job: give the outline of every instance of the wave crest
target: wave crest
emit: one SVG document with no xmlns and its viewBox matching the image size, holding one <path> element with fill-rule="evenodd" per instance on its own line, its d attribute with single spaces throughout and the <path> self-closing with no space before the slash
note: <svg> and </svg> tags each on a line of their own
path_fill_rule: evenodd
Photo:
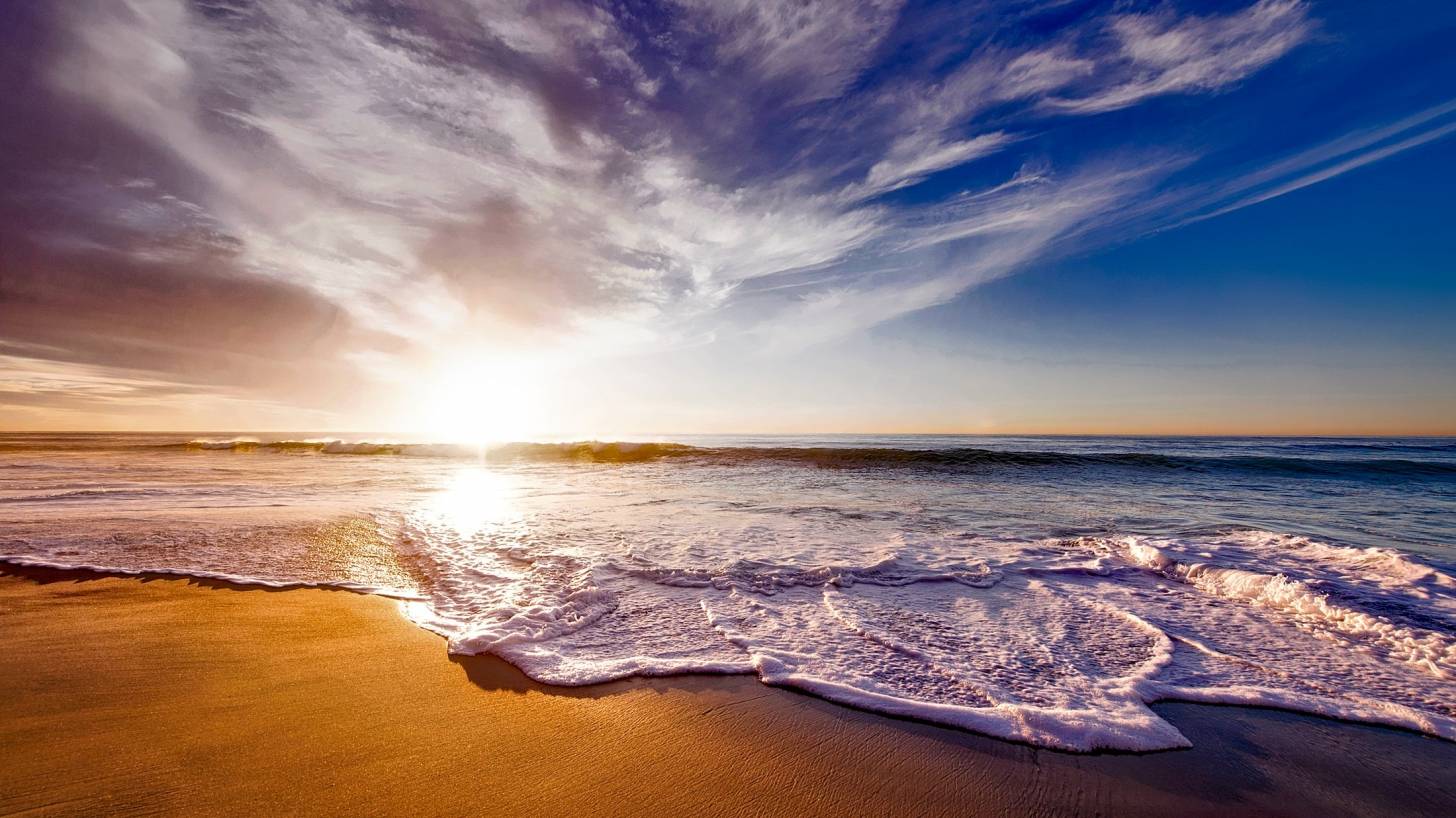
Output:
<svg viewBox="0 0 1456 818">
<path fill-rule="evenodd" d="M 589 441 L 504 443 L 486 447 L 458 444 L 333 439 L 265 440 L 245 437 L 219 440 L 200 439 L 162 447 L 197 451 L 272 452 L 465 458 L 482 458 L 496 462 L 567 462 L 623 464 L 678 460 L 714 465 L 746 465 L 774 463 L 831 469 L 919 469 L 951 472 L 1001 468 L 1107 468 L 1212 473 L 1229 471 L 1307 476 L 1456 478 L 1456 464 L 1438 461 L 1386 458 L 1343 459 L 1325 458 L 1221 455 L 1199 456 L 1131 452 L 1087 453 L 1029 450 L 997 450 L 972 447 L 925 449 L 874 447 L 772 447 L 750 446 L 704 447 L 674 442 Z"/>
</svg>

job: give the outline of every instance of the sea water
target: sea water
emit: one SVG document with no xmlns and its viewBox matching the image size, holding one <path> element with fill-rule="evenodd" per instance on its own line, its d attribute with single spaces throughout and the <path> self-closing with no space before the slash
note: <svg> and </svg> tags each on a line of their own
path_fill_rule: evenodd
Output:
<svg viewBox="0 0 1456 818">
<path fill-rule="evenodd" d="M 1059 749 L 1149 750 L 1187 746 L 1185 737 L 1146 706 L 1163 699 L 1264 705 L 1406 728 L 1456 741 L 1456 439 L 996 437 L 662 437 L 615 443 L 536 443 L 478 447 L 364 436 L 0 434 L 0 556 L 9 563 L 119 572 L 161 572 L 281 586 L 335 586 L 398 598 L 404 616 L 444 637 L 452 653 L 498 655 L 544 684 L 585 685 L 636 675 L 742 673 L 850 705 Z"/>
</svg>

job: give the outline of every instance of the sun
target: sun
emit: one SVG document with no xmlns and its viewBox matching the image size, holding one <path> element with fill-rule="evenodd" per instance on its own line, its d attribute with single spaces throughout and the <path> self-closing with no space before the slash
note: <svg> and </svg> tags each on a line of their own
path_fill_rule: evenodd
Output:
<svg viewBox="0 0 1456 818">
<path fill-rule="evenodd" d="M 441 366 L 421 396 L 418 406 L 418 432 L 429 437 L 434 442 L 480 445 L 526 440 L 539 429 L 539 385 L 527 365 L 481 360 L 457 360 Z"/>
</svg>

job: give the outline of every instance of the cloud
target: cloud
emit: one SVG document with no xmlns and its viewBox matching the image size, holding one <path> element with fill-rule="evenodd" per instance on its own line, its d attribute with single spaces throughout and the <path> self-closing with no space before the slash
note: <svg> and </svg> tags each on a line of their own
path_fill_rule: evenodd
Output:
<svg viewBox="0 0 1456 818">
<path fill-rule="evenodd" d="M 1456 110 L 1456 99 L 1424 110 L 1379 127 L 1359 130 L 1269 164 L 1253 172 L 1236 177 L 1207 191 L 1200 191 L 1198 205 L 1179 209 L 1194 211 L 1192 215 L 1176 223 L 1185 224 L 1205 220 L 1282 196 L 1445 137 L 1456 131 L 1456 121 L 1447 121 Z M 1411 134 L 1400 139 L 1394 138 L 1414 130 Z"/>
<path fill-rule="evenodd" d="M 903 4 L 903 0 L 870 0 L 851 4 L 835 0 L 678 0 L 695 18 L 702 19 L 719 35 L 714 52 L 727 68 L 750 71 L 764 81 L 792 86 L 791 103 L 806 103 L 838 96 L 857 78 L 890 30 Z"/>
<path fill-rule="evenodd" d="M 1119 15 L 1106 25 L 1116 49 L 1099 57 L 1099 73 L 1116 75 L 1117 80 L 1082 94 L 1048 98 L 1046 105 L 1062 112 L 1091 114 L 1128 107 L 1150 97 L 1174 93 L 1214 91 L 1230 86 L 1279 58 L 1310 37 L 1313 27 L 1302 0 L 1263 0 L 1244 10 L 1221 16 L 1180 18 L 1168 12 Z"/>
<path fill-rule="evenodd" d="M 886 155 L 870 168 L 862 184 L 851 186 L 846 192 L 850 199 L 868 198 L 914 184 L 939 171 L 958 166 L 995 152 L 1015 140 L 1012 136 L 1003 132 L 992 132 L 967 139 L 946 142 L 937 136 L 918 133 L 899 138 L 890 147 Z"/>
<path fill-rule="evenodd" d="M 34 359 L 101 366 L 160 380 L 284 392 L 310 380 L 318 393 L 411 371 L 421 360 L 479 346 L 533 355 L 556 349 L 596 355 L 732 337 L 793 345 L 832 339 L 956 297 L 967 288 L 1011 273 L 1097 225 L 1114 221 L 1166 170 L 1163 160 L 1127 161 L 1118 151 L 1049 157 L 1039 138 L 1058 124 L 1168 94 L 1222 91 L 1289 52 L 1315 29 L 1302 2 L 1268 0 L 1219 16 L 1098 8 L 1048 30 L 1041 3 L 976 8 L 981 28 L 927 31 L 894 2 L 679 2 L 654 10 L 559 2 L 200 3 L 181 0 L 81 0 L 28 11 L 9 33 L 2 115 L 33 127 L 2 138 L 7 258 L 0 340 L 43 350 Z M 974 162 L 1004 165 L 968 175 Z"/>
<path fill-rule="evenodd" d="M 235 266 L 235 247 L 217 237 L 134 234 L 126 252 L 85 246 L 44 246 L 6 228 L 0 230 L 0 320 L 5 341 L 29 351 L 31 357 L 104 366 L 197 383 L 242 386 L 306 385 L 344 345 L 354 328 L 345 311 L 303 286 L 242 274 Z"/>
<path fill-rule="evenodd" d="M 1208 216 L 1209 218 L 1278 197 L 1330 179 L 1350 171 L 1444 137 L 1456 132 L 1456 123 L 1447 123 L 1386 146 L 1367 151 L 1317 171 L 1306 174 L 1234 203 Z"/>
<path fill-rule="evenodd" d="M 1029 262 L 1044 257 L 1118 207 L 1145 192 L 1180 163 L 1171 157 L 1135 165 L 1112 164 L 1091 167 L 1064 178 L 1045 170 L 1023 168 L 1012 178 L 983 192 L 961 195 L 928 211 L 907 215 L 891 234 L 895 240 L 880 245 L 869 269 L 830 282 L 822 282 L 751 326 L 750 334 L 775 349 L 801 349 L 950 301 L 968 289 L 1010 275 Z"/>
</svg>

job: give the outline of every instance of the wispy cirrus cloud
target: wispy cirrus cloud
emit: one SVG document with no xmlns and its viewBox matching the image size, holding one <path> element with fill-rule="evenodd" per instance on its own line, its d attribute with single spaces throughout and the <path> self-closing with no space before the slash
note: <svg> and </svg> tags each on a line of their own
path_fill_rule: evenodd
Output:
<svg viewBox="0 0 1456 818">
<path fill-rule="evenodd" d="M 1222 15 L 1180 17 L 1166 8 L 1144 13 L 1114 15 L 1105 25 L 1113 47 L 1099 57 L 1099 73 L 1113 78 L 1087 90 L 1049 98 L 1045 104 L 1057 110 L 1079 113 L 1097 113 L 1126 107 L 1156 96 L 1177 93 L 1216 91 L 1233 85 L 1281 57 L 1309 38 L 1315 27 L 1302 0 L 1261 0 L 1248 8 Z"/>
<path fill-rule="evenodd" d="M 858 78 L 893 27 L 905 0 L 869 0 L 857 4 L 826 0 L 676 0 L 692 16 L 694 25 L 703 25 L 715 34 L 712 51 L 724 72 L 749 71 L 761 81 L 787 90 L 789 103 L 807 103 L 839 96 Z"/>
<path fill-rule="evenodd" d="M 1093 6 L 1047 27 L 1044 4 L 1014 3 L 974 10 L 999 26 L 920 33 L 904 3 L 673 3 L 633 10 L 567 2 L 333 2 L 129 0 L 60 4 L 32 12 L 10 37 L 25 53 L 6 67 L 25 91 L 4 105 L 24 107 L 39 135 L 7 150 L 8 212 L 29 214 L 6 225 L 6 339 L 60 350 L 51 357 L 200 383 L 219 378 L 195 361 L 197 350 L 246 349 L 231 381 L 266 391 L 270 362 L 296 381 L 328 382 L 308 360 L 361 371 L 333 378 L 395 377 L 442 350 L 471 347 L 531 350 L 574 345 L 595 354 L 729 337 L 772 346 L 820 343 L 952 299 L 972 286 L 1010 274 L 1101 224 L 1115 223 L 1149 195 L 1189 149 L 1145 144 L 1053 153 L 1042 145 L 1055 130 L 1164 96 L 1226 92 L 1310 39 L 1317 26 L 1304 2 L 1265 0 L 1212 15 L 1185 14 L 1174 4 Z M 107 304 L 135 300 L 134 320 L 108 320 Z"/>
<path fill-rule="evenodd" d="M 1209 219 L 1285 195 L 1451 135 L 1456 132 L 1456 99 L 1429 108 L 1385 125 L 1358 130 L 1276 161 L 1258 169 L 1197 192 L 1197 205 L 1180 207 L 1179 211 L 1193 210 L 1191 214 L 1176 223 L 1183 224 Z"/>
</svg>

